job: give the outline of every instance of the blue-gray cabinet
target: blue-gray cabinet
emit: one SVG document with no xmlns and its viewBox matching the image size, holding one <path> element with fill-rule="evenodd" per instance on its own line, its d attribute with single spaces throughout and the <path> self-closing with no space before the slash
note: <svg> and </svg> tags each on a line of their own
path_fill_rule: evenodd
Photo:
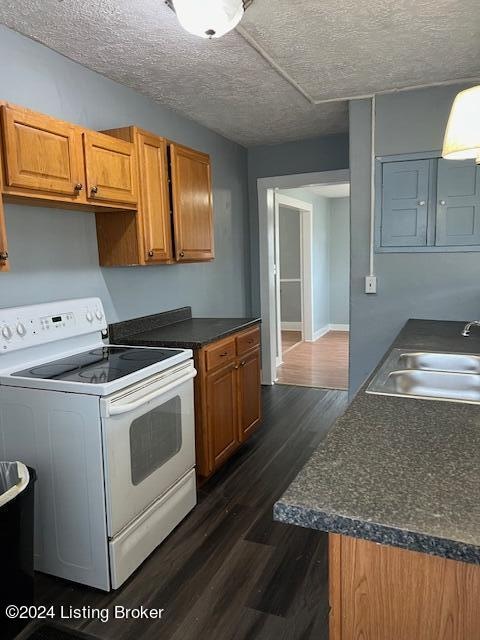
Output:
<svg viewBox="0 0 480 640">
<path fill-rule="evenodd" d="M 381 158 L 376 162 L 376 235 L 375 242 L 377 252 L 429 251 L 480 251 L 480 167 L 470 160 L 462 161 L 445 160 L 432 153 L 426 153 L 424 158 L 421 153 L 408 156 Z"/>
<path fill-rule="evenodd" d="M 427 240 L 430 160 L 419 160 L 417 161 L 407 161 L 383 163 L 381 245 L 385 247 L 401 247 L 426 246 Z"/>
<path fill-rule="evenodd" d="M 480 245 L 480 167 L 469 161 L 450 161 L 439 158 L 437 176 L 437 203 L 436 246 L 459 246 Z"/>
</svg>

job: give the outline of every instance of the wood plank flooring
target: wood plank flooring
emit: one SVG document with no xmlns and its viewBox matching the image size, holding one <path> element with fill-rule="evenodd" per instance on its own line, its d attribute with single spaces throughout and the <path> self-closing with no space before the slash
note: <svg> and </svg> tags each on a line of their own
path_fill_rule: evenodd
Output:
<svg viewBox="0 0 480 640">
<path fill-rule="evenodd" d="M 282 349 L 282 353 L 284 354 L 294 346 L 302 341 L 302 332 L 298 331 L 281 331 Z"/>
<path fill-rule="evenodd" d="M 277 370 L 277 384 L 284 384 L 323 388 L 348 390 L 349 338 L 349 333 L 342 331 L 331 331 L 314 342 L 300 342 L 287 351 L 283 357 L 283 363 Z"/>
<path fill-rule="evenodd" d="M 62 622 L 104 640 L 277 640 L 327 640 L 327 534 L 272 522 L 272 505 L 287 487 L 346 406 L 347 398 L 344 392 L 284 386 L 274 386 L 263 390 L 264 421 L 257 433 L 200 491 L 198 505 L 120 590 L 107 594 L 38 573 L 36 581 L 36 600 L 39 605 L 108 607 L 111 613 L 115 605 L 165 608 L 162 621 L 111 620 L 105 624 L 99 621 L 72 620 Z"/>
</svg>

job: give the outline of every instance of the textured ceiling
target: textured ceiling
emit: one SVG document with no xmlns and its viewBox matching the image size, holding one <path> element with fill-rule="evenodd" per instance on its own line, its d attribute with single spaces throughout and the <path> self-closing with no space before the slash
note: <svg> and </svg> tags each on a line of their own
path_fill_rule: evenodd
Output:
<svg viewBox="0 0 480 640">
<path fill-rule="evenodd" d="M 0 0 L 0 22 L 109 77 L 144 93 L 190 118 L 246 146 L 287 141 L 327 133 L 347 131 L 347 102 L 313 104 L 319 100 L 342 98 L 400 87 L 427 84 L 480 75 L 480 14 L 477 0 L 346 0 L 334 3 L 329 0 L 256 0 L 245 14 L 240 31 L 231 33 L 219 40 L 207 41 L 189 35 L 180 28 L 174 14 L 159 0 Z M 259 45 L 270 62 L 244 39 Z"/>
</svg>

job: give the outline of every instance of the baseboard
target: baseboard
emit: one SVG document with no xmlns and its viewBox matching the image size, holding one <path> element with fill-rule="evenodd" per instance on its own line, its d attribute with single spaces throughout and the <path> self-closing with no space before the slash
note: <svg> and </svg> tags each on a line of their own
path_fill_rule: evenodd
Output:
<svg viewBox="0 0 480 640">
<path fill-rule="evenodd" d="M 350 329 L 350 325 L 348 324 L 331 324 L 330 323 L 329 328 L 331 331 L 344 331 L 348 332 Z"/>
<path fill-rule="evenodd" d="M 302 322 L 283 322 L 282 320 L 281 325 L 281 329 L 284 331 L 302 331 L 303 327 Z"/>
<path fill-rule="evenodd" d="M 330 331 L 342 331 L 349 332 L 349 324 L 329 324 L 314 332 L 313 336 L 312 341 L 315 341 L 326 334 Z"/>
<path fill-rule="evenodd" d="M 313 333 L 312 342 L 315 341 L 327 333 L 330 329 L 330 325 L 326 325 L 326 326 L 318 330 Z"/>
</svg>

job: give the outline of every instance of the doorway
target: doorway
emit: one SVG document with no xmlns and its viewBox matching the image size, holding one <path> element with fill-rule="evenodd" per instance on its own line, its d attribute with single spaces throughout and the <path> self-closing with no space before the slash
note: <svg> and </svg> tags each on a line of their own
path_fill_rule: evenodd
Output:
<svg viewBox="0 0 480 640">
<path fill-rule="evenodd" d="M 312 276 L 312 229 L 313 208 L 311 204 L 293 197 L 277 189 L 274 194 L 275 208 L 274 230 L 275 242 L 274 277 L 275 281 L 276 316 L 276 366 L 279 367 L 283 361 L 283 355 L 301 341 L 313 339 L 313 299 Z"/>
<path fill-rule="evenodd" d="M 349 342 L 349 279 L 350 207 L 348 170 L 259 179 L 258 183 L 261 269 L 261 296 L 263 328 L 263 361 L 262 384 L 285 384 L 344 389 L 348 388 Z M 310 218 L 309 234 L 301 223 L 305 211 Z M 281 258 L 280 249 L 290 246 L 290 256 Z M 304 275 L 310 278 L 310 294 L 304 282 Z M 310 259 L 306 261 L 302 251 L 305 246 Z M 310 310 L 305 312 L 305 303 L 310 300 Z M 282 241 L 282 229 L 288 239 Z M 306 327 L 310 321 L 310 332 Z"/>
</svg>

